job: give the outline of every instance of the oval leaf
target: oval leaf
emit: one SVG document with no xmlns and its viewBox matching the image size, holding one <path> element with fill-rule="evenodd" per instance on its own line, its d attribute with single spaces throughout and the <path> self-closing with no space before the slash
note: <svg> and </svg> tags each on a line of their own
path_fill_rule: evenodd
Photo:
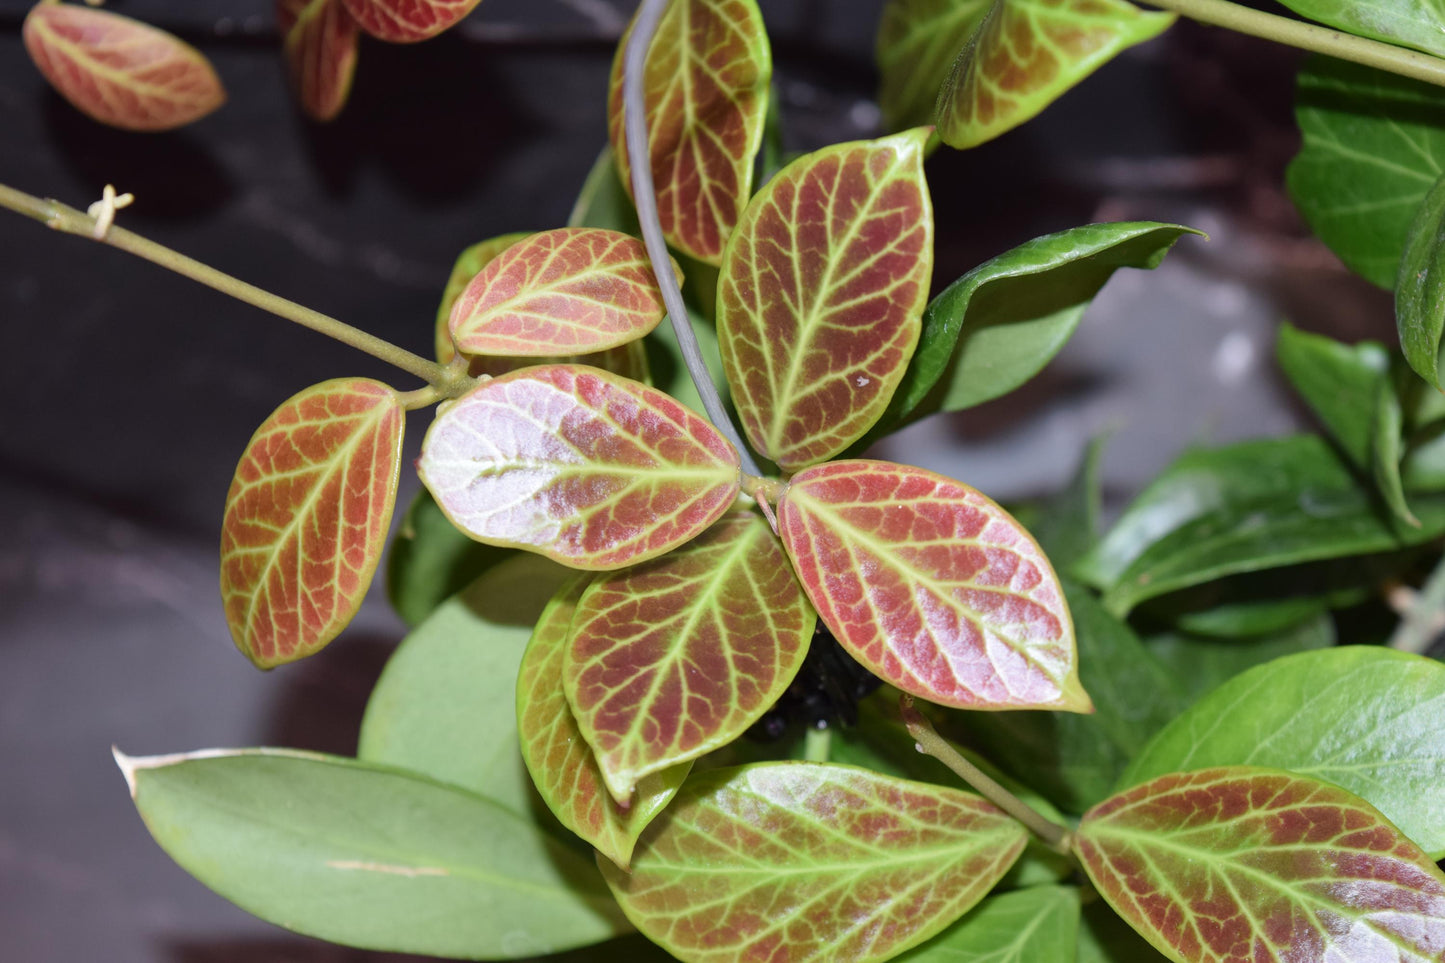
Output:
<svg viewBox="0 0 1445 963">
<path fill-rule="evenodd" d="M 335 638 L 356 613 L 380 560 L 396 497 L 405 412 L 395 392 L 384 384 L 364 379 L 336 379 L 309 388 L 283 403 L 257 430 L 239 464 L 228 494 L 222 527 L 221 590 L 228 624 L 238 648 L 261 669 L 309 656 Z"/>
<path fill-rule="evenodd" d="M 1093 882 L 1109 904 L 1173 961 L 1231 960 L 1392 961 L 1399 963 L 1433 963 L 1445 955 L 1445 876 L 1369 804 L 1337 788 L 1304 776 L 1266 769 L 1224 768 L 1165 776 L 1102 803 L 1083 817 L 1074 846 Z"/>
<path fill-rule="evenodd" d="M 673 803 L 643 836 L 630 875 L 604 863 L 602 871 L 625 914 L 646 935 L 686 963 L 815 958 L 826 947 L 828 959 L 865 963 L 887 959 L 937 933 L 977 903 L 1014 863 L 1027 840 L 1022 826 L 977 797 L 959 791 L 886 777 L 849 767 L 802 763 L 778 763 L 702 773 L 690 779 Z"/>
<path fill-rule="evenodd" d="M 1074 887 L 1044 885 L 988 897 L 955 924 L 928 942 L 897 958 L 898 963 L 1075 963 L 1080 917 L 1079 891 Z"/>
<path fill-rule="evenodd" d="M 593 868 L 581 857 L 508 810 L 470 793 L 397 771 L 318 754 L 254 748 L 145 758 L 116 756 L 137 807 L 153 837 L 175 861 L 209 887 L 247 911 L 294 931 L 351 946 L 468 959 L 503 959 L 529 957 L 602 941 L 627 930 Z"/>
<path fill-rule="evenodd" d="M 779 533 L 819 615 L 846 649 L 870 670 L 898 688 L 937 704 L 976 709 L 1051 708 L 1089 713 L 1093 707 L 1078 681 L 1073 627 L 1058 578 L 1034 540 L 1001 508 L 971 487 L 922 469 L 871 461 L 839 461 L 804 471 L 793 478 L 778 505 Z"/>
<path fill-rule="evenodd" d="M 698 535 L 721 516 L 738 496 L 739 455 L 706 421 L 659 391 L 597 369 L 578 365 L 534 366 L 484 383 L 442 410 L 425 437 L 417 472 L 452 522 L 478 541 L 529 549 L 576 568 L 607 569 L 623 567 L 664 553 Z"/>
<path fill-rule="evenodd" d="M 960 149 L 976 146 L 1026 122 L 1125 48 L 1156 37 L 1174 22 L 1174 13 L 1145 12 L 1124 0 L 996 0 L 955 64 L 939 97 L 938 134 L 945 143 Z"/>
<path fill-rule="evenodd" d="M 767 522 L 748 511 L 730 514 L 685 547 L 651 563 L 594 580 L 579 605 L 566 656 L 565 690 L 581 731 L 594 750 L 612 796 L 625 804 L 639 778 L 727 745 L 761 717 L 787 689 L 804 660 L 816 618 Z"/>
<path fill-rule="evenodd" d="M 1434 0 L 1280 0 L 1284 6 L 1305 17 L 1343 30 L 1348 33 L 1421 50 L 1439 57 L 1445 56 L 1445 10 Z"/>
<path fill-rule="evenodd" d="M 1402 351 L 1410 365 L 1424 380 L 1443 391 L 1440 367 L 1441 343 L 1445 328 L 1445 236 L 1445 178 L 1441 179 L 1427 194 L 1407 232 L 1396 289 L 1396 318 Z"/>
<path fill-rule="evenodd" d="M 640 778 L 627 808 L 619 807 L 608 794 L 602 772 L 570 709 L 563 689 L 564 667 L 570 627 L 589 579 L 576 575 L 557 594 L 539 618 L 524 655 L 516 687 L 516 715 L 522 755 L 536 788 L 559 821 L 617 864 L 626 869 L 639 834 L 674 796 L 692 766 L 689 762 Z"/>
<path fill-rule="evenodd" d="M 443 292 L 442 300 L 436 315 L 435 338 L 435 350 L 438 363 L 447 364 L 455 357 L 456 351 L 449 328 L 450 317 L 457 300 L 479 273 L 501 253 L 520 241 L 530 236 L 530 232 L 513 232 L 482 241 L 465 248 L 455 262 Z"/>
<path fill-rule="evenodd" d="M 636 340 L 655 328 L 666 312 L 643 242 L 624 234 L 597 228 L 563 228 L 530 235 L 497 255 L 467 285 L 452 308 L 449 325 L 452 341 L 463 354 L 531 357 L 599 351 Z"/>
<path fill-rule="evenodd" d="M 135 20 L 90 7 L 68 4 L 40 3 L 32 8 L 23 25 L 23 39 L 29 55 L 46 79 L 72 105 L 97 121 L 116 127 L 144 132 L 174 129 L 197 120 L 221 106 L 227 98 L 218 76 L 202 53 L 172 35 Z"/>
<path fill-rule="evenodd" d="M 875 56 L 881 80 L 878 103 L 889 130 L 932 123 L 940 89 L 949 76 L 953 63 L 990 8 L 990 0 L 889 0 L 883 11 L 876 38 Z"/>
<path fill-rule="evenodd" d="M 470 13 L 481 0 L 344 0 L 348 11 L 368 34 L 385 41 L 396 43 L 405 43 L 425 40 L 450 28 Z"/>
<path fill-rule="evenodd" d="M 749 205 L 728 246 L 719 280 L 717 319 L 723 363 L 743 427 L 754 447 L 788 471 L 830 458 L 863 435 L 887 406 L 917 343 L 932 267 L 933 214 L 922 167 L 927 129 L 918 129 L 875 141 L 835 145 L 796 160 L 768 182 Z"/>
<path fill-rule="evenodd" d="M 763 21 L 755 0 L 675 0 L 664 11 L 645 60 L 644 85 L 649 148 L 660 223 L 666 240 L 675 248 L 706 263 L 718 264 L 726 242 L 750 196 L 754 158 L 761 144 L 771 77 L 771 56 Z M 621 181 L 631 197 L 629 155 L 623 128 L 622 75 L 623 54 L 632 33 L 629 25 L 614 60 L 609 97 L 609 134 Z"/>
<path fill-rule="evenodd" d="M 306 114 L 317 121 L 329 121 L 339 114 L 349 95 L 357 59 L 359 31 L 357 25 L 340 0 L 277 0 L 277 18 L 292 89 Z"/>
</svg>

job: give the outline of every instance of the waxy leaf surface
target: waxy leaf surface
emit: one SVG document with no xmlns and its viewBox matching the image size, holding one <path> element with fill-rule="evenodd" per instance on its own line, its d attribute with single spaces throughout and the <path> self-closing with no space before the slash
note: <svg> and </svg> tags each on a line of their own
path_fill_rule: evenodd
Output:
<svg viewBox="0 0 1445 963">
<path fill-rule="evenodd" d="M 666 552 L 701 533 L 727 510 L 739 491 L 739 455 L 706 421 L 659 391 L 597 369 L 577 364 L 531 367 L 488 381 L 443 409 L 426 435 L 417 472 L 453 523 L 479 541 L 530 549 L 578 569 L 620 568 Z"/>
<path fill-rule="evenodd" d="M 754 0 L 674 0 L 664 12 L 645 59 L 644 86 L 648 140 L 659 218 L 664 235 L 671 246 L 706 263 L 717 264 L 751 194 L 753 163 L 761 143 L 771 78 L 771 56 L 762 17 Z M 630 156 L 623 127 L 622 80 L 623 54 L 632 31 L 629 26 L 614 60 L 609 98 L 609 134 L 622 184 L 631 197 Z"/>
<path fill-rule="evenodd" d="M 884 8 L 877 33 L 875 55 L 881 80 L 878 100 L 886 126 L 893 129 L 932 123 L 940 89 L 948 77 L 955 59 L 989 10 L 992 0 L 889 0 Z"/>
<path fill-rule="evenodd" d="M 917 343 L 932 267 L 933 214 L 922 168 L 927 129 L 915 129 L 882 140 L 835 145 L 796 160 L 771 180 L 751 202 L 729 244 L 719 278 L 717 321 L 723 362 L 743 426 L 753 446 L 788 471 L 830 458 L 863 435 L 887 406 Z"/>
<path fill-rule="evenodd" d="M 579 727 L 593 749 L 613 797 L 625 803 L 639 778 L 726 745 L 757 721 L 786 690 L 803 662 L 816 623 L 814 614 L 767 522 L 754 513 L 731 513 L 685 547 L 646 564 L 594 579 L 580 603 L 566 655 L 565 688 Z"/>
<path fill-rule="evenodd" d="M 1368 803 L 1336 787 L 1311 778 L 1275 770 L 1235 767 L 1166 775 L 1106 801 L 1084 816 L 1075 836 L 1075 848 L 1091 879 L 1111 905 L 1168 957 L 1180 963 L 1222 963 L 1247 960 L 1434 963 L 1445 954 L 1445 878 L 1431 861 Z"/>
<path fill-rule="evenodd" d="M 1026 843 L 1024 828 L 981 799 L 955 790 L 891 778 L 848 767 L 802 763 L 778 763 L 696 774 L 642 837 L 629 875 L 608 864 L 602 870 L 624 912 L 637 928 L 686 963 L 717 963 L 766 959 L 882 961 L 930 937 L 975 905 L 1011 866 Z"/>
<path fill-rule="evenodd" d="M 1075 963 L 1080 913 L 1079 891 L 1074 887 L 1044 885 L 988 897 L 956 923 L 926 943 L 896 958 L 901 963 Z"/>
<path fill-rule="evenodd" d="M 310 655 L 336 637 L 357 611 L 382 555 L 396 496 L 405 412 L 392 388 L 367 379 L 337 379 L 308 388 L 289 399 L 261 425 L 246 448 L 228 493 L 222 527 L 221 589 L 227 620 L 238 648 L 259 667 L 267 668 Z"/>
<path fill-rule="evenodd" d="M 524 655 L 516 685 L 516 722 L 523 758 L 537 790 L 558 820 L 619 866 L 627 867 L 638 835 L 672 798 L 692 766 L 689 762 L 640 778 L 627 808 L 619 807 L 607 792 L 602 772 L 568 705 L 563 686 L 565 658 L 569 633 L 577 608 L 590 577 L 576 576 L 555 595 L 539 618 Z"/>
<path fill-rule="evenodd" d="M 1445 8 L 1436 0 L 1281 0 L 1282 4 L 1302 16 L 1343 30 L 1348 33 L 1421 50 L 1439 57 L 1445 55 Z"/>
<path fill-rule="evenodd" d="M 642 241 L 613 231 L 593 228 L 562 228 L 529 235 L 495 256 L 475 276 L 454 303 L 448 324 L 454 346 L 465 354 L 530 357 L 600 351 L 638 339 L 656 327 L 666 311 Z"/>
<path fill-rule="evenodd" d="M 1411 367 L 1430 385 L 1443 390 L 1440 363 L 1442 334 L 1445 334 L 1445 270 L 1445 185 L 1443 178 L 1427 194 L 1409 228 L 1405 241 L 1396 290 L 1396 320 L 1402 350 Z"/>
<path fill-rule="evenodd" d="M 471 12 L 481 0 L 344 0 L 349 12 L 366 32 L 381 40 L 397 43 L 414 42 L 427 39 L 453 26 Z"/>
<path fill-rule="evenodd" d="M 172 35 L 130 18 L 76 4 L 38 3 L 26 17 L 22 37 L 30 57 L 52 86 L 71 104 L 97 121 L 116 127 L 142 131 L 162 131 L 189 124 L 219 108 L 227 98 L 218 76 L 202 53 Z"/>
<path fill-rule="evenodd" d="M 1445 696 L 1445 666 L 1425 658 L 1380 647 L 1347 646 L 1292 655 L 1242 673 L 1211 692 L 1159 734 L 1130 766 L 1119 785 L 1133 785 L 1164 773 L 1226 765 L 1280 767 L 1334 783 L 1369 801 L 1412 839 L 1432 854 L 1445 854 Z"/>
<path fill-rule="evenodd" d="M 1173 13 L 1145 12 L 1124 0 L 996 0 L 954 65 L 940 96 L 937 120 L 939 137 L 946 143 L 962 150 L 988 141 L 1036 116 L 1057 98 L 1127 47 L 1153 38 L 1173 23 Z"/>
<path fill-rule="evenodd" d="M 212 889 L 249 912 L 293 931 L 351 946 L 465 959 L 527 958 L 604 940 L 627 930 L 590 862 L 514 813 L 474 794 L 421 777 L 332 756 L 271 749 L 205 751 L 186 755 L 140 758 L 117 757 L 136 805 L 153 837 L 177 863 Z"/>
<path fill-rule="evenodd" d="M 862 460 L 833 462 L 795 475 L 778 504 L 779 532 L 814 607 L 841 644 L 866 667 L 894 686 L 937 704 L 976 709 L 1056 708 L 1069 711 L 1091 712 L 1089 698 L 1078 682 L 1073 628 L 1060 584 L 1038 545 L 1007 513 L 974 489 L 934 473 L 912 467 Z"/>
<path fill-rule="evenodd" d="M 446 284 L 436 316 L 435 339 L 435 351 L 438 362 L 448 364 L 456 354 L 449 327 L 451 313 L 458 299 L 474 279 L 493 259 L 516 243 L 530 236 L 530 232 L 513 232 L 484 240 L 470 246 L 463 250 L 455 262 Z"/>
<path fill-rule="evenodd" d="M 292 89 L 306 114 L 317 121 L 329 121 L 339 114 L 349 95 L 357 59 L 359 28 L 340 0 L 277 0 L 277 18 Z"/>
</svg>

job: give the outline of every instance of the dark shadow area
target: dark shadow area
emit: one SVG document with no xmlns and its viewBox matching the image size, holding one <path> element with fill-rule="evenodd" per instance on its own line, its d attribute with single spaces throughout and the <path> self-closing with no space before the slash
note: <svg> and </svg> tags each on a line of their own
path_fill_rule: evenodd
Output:
<svg viewBox="0 0 1445 963">
<path fill-rule="evenodd" d="M 1111 382 L 1106 372 L 1082 370 L 1054 365 L 1046 368 L 1018 388 L 996 399 L 961 411 L 949 412 L 940 416 L 945 419 L 949 437 L 962 442 L 975 443 L 1006 435 L 1035 420 L 1051 408 L 1081 403 Z"/>
<path fill-rule="evenodd" d="M 167 963 L 434 963 L 435 957 L 347 948 L 299 936 L 279 936 L 273 939 L 239 938 L 208 940 L 165 940 L 160 951 Z M 663 963 L 674 959 L 640 935 L 628 935 L 608 942 L 535 959 L 549 963 Z"/>
<path fill-rule="evenodd" d="M 271 675 L 277 693 L 274 706 L 265 722 L 262 739 L 264 745 L 302 749 L 351 757 L 356 753 L 358 733 L 370 694 L 400 638 L 347 632 L 328 647 L 323 654 L 275 669 Z"/>
</svg>

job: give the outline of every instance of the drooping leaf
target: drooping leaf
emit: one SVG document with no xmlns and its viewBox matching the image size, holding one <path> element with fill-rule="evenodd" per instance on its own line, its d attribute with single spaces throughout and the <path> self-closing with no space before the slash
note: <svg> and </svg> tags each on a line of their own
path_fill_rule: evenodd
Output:
<svg viewBox="0 0 1445 963">
<path fill-rule="evenodd" d="M 517 744 L 513 695 L 525 646 L 539 614 L 570 571 L 546 559 L 519 553 L 489 569 L 461 592 L 445 602 L 405 639 L 391 656 L 368 701 L 358 741 L 357 756 L 363 761 L 410 770 L 481 795 L 531 820 L 535 799 Z"/>
<path fill-rule="evenodd" d="M 308 388 L 289 399 L 258 428 L 241 459 L 227 496 L 221 542 L 221 590 L 227 621 L 238 648 L 259 667 L 268 668 L 310 655 L 337 636 L 358 609 L 382 555 L 396 496 L 405 411 L 393 389 L 368 379 L 336 379 Z"/>
<path fill-rule="evenodd" d="M 988 141 L 1034 117 L 1055 100 L 1125 48 L 1153 38 L 1173 24 L 1173 13 L 1145 12 L 1125 0 L 996 0 L 955 62 L 939 98 L 938 133 L 944 142 L 961 150 Z"/>
<path fill-rule="evenodd" d="M 643 242 L 627 235 L 598 228 L 562 228 L 529 235 L 493 257 L 474 277 L 454 302 L 448 324 L 453 343 L 462 353 L 530 358 L 601 351 L 638 339 L 656 327 L 666 312 Z"/>
<path fill-rule="evenodd" d="M 954 62 L 990 7 L 990 0 L 890 0 L 884 7 L 875 42 L 875 56 L 881 80 L 878 101 L 886 127 L 893 130 L 932 123 L 940 89 L 947 79 Z"/>
<path fill-rule="evenodd" d="M 660 392 L 594 368 L 574 364 L 530 367 L 486 382 L 443 409 L 427 433 L 417 471 L 451 521 L 477 540 L 535 551 L 576 568 L 597 569 L 621 568 L 666 552 L 700 534 L 729 508 L 739 491 L 739 455 L 706 421 Z"/>
<path fill-rule="evenodd" d="M 716 265 L 750 195 L 754 160 L 761 142 L 771 79 L 771 54 L 763 21 L 755 0 L 676 0 L 664 11 L 645 60 L 644 87 L 649 150 L 660 224 L 669 244 L 699 260 Z M 614 60 L 609 95 L 609 135 L 621 181 L 631 197 L 629 152 L 623 127 L 622 78 L 623 55 L 632 31 L 629 25 Z"/>
<path fill-rule="evenodd" d="M 1445 9 L 1432 0 L 1281 0 L 1284 6 L 1307 18 L 1338 28 L 1348 33 L 1421 50 L 1436 56 L 1445 56 Z"/>
<path fill-rule="evenodd" d="M 1188 700 L 1192 702 L 1232 678 L 1250 669 L 1287 655 L 1328 648 L 1336 643 L 1334 621 L 1326 614 L 1318 614 L 1307 621 L 1272 633 L 1251 638 L 1216 638 L 1176 631 L 1150 637 L 1146 642 L 1151 653 L 1169 668 Z"/>
<path fill-rule="evenodd" d="M 452 340 L 448 324 L 452 310 L 457 300 L 475 277 L 496 257 L 514 244 L 530 236 L 530 232 L 513 232 L 488 239 L 469 246 L 461 252 L 456 261 L 446 284 L 436 316 L 435 337 L 435 351 L 438 362 L 446 365 L 455 357 L 456 347 Z"/>
<path fill-rule="evenodd" d="M 25 18 L 22 34 L 28 54 L 46 79 L 74 107 L 101 123 L 130 130 L 162 131 L 190 124 L 220 107 L 227 98 L 219 77 L 202 53 L 172 35 L 131 18 L 76 4 L 36 3 Z"/>
<path fill-rule="evenodd" d="M 1156 737 L 1131 765 L 1119 785 L 1133 785 L 1169 772 L 1234 764 L 1282 768 L 1337 784 L 1369 801 L 1426 850 L 1439 856 L 1445 848 L 1445 724 L 1445 664 L 1382 647 L 1345 646 L 1288 656 L 1238 675 L 1203 698 Z"/>
<path fill-rule="evenodd" d="M 1400 963 L 1432 963 L 1445 954 L 1445 876 L 1368 803 L 1342 790 L 1308 777 L 1276 770 L 1235 767 L 1166 775 L 1108 800 L 1086 814 L 1075 835 L 1075 848 L 1097 889 L 1123 917 L 1173 960 L 1388 960 Z"/>
<path fill-rule="evenodd" d="M 954 790 L 890 778 L 847 767 L 802 763 L 776 763 L 696 774 L 641 838 L 630 875 L 604 863 L 603 872 L 624 912 L 639 930 L 687 963 L 810 957 L 826 947 L 830 958 L 861 963 L 884 960 L 936 934 L 979 901 L 1017 858 L 1026 841 L 1023 827 L 977 797 Z"/>
<path fill-rule="evenodd" d="M 755 448 L 790 472 L 843 451 L 866 432 L 887 406 L 917 343 L 932 265 L 933 214 L 922 168 L 927 129 L 916 129 L 881 140 L 834 145 L 796 160 L 768 182 L 749 205 L 726 251 L 719 286 L 717 320 L 723 361 L 742 425 Z"/>
<path fill-rule="evenodd" d="M 595 872 L 585 860 L 510 811 L 481 797 L 428 779 L 331 756 L 272 749 L 250 749 L 138 758 L 115 754 L 136 805 L 153 837 L 176 862 L 213 890 L 249 912 L 294 931 L 350 946 L 472 959 L 524 958 L 597 942 L 627 930 Z"/>
<path fill-rule="evenodd" d="M 1300 71 L 1296 104 L 1296 119 L 1303 136 L 1303 148 L 1290 165 L 1286 177 L 1290 195 L 1312 229 L 1348 267 L 1384 289 L 1394 288 L 1407 232 L 1428 191 L 1445 171 L 1445 103 L 1440 88 L 1331 58 L 1315 57 Z"/>
<path fill-rule="evenodd" d="M 652 562 L 594 580 L 580 602 L 565 657 L 565 691 L 580 730 L 592 748 L 612 796 L 625 804 L 639 778 L 717 749 L 738 737 L 778 700 L 802 665 L 816 618 L 767 522 L 749 511 L 728 515 L 686 546 Z"/>
<path fill-rule="evenodd" d="M 1078 682 L 1072 622 L 1056 575 L 1032 538 L 997 505 L 970 487 L 921 469 L 878 461 L 837 461 L 801 472 L 792 479 L 778 503 L 779 534 L 820 617 L 850 654 L 879 677 L 902 690 L 941 705 L 989 710 L 1047 707 L 1077 712 L 1091 712 L 1089 698 Z"/>
<path fill-rule="evenodd" d="M 1377 385 L 1389 370 L 1389 354 L 1381 344 L 1369 341 L 1350 346 L 1328 337 L 1303 331 L 1288 323 L 1282 323 L 1275 343 L 1279 365 L 1290 382 L 1354 463 L 1361 468 L 1368 468 L 1371 462 L 1371 417 Z"/>
<path fill-rule="evenodd" d="M 641 778 L 627 808 L 619 807 L 608 794 L 602 772 L 568 705 L 563 686 L 565 657 L 571 624 L 590 577 L 576 576 L 555 595 L 539 619 L 524 654 L 516 688 L 516 715 L 522 755 L 535 787 L 558 820 L 619 866 L 627 868 L 638 835 L 673 797 L 691 767 L 686 762 Z"/>
<path fill-rule="evenodd" d="M 1441 340 L 1445 330 L 1445 321 L 1441 317 L 1445 294 L 1445 234 L 1445 178 L 1441 179 L 1426 195 L 1405 236 L 1396 291 L 1396 320 L 1402 350 L 1411 367 L 1429 384 L 1443 391 L 1440 367 Z"/>
<path fill-rule="evenodd" d="M 365 31 L 380 40 L 396 43 L 407 43 L 425 40 L 452 27 L 470 13 L 481 0 L 344 0 L 347 9 Z"/>
<path fill-rule="evenodd" d="M 926 943 L 896 958 L 901 963 L 1075 963 L 1080 911 L 1079 891 L 1074 887 L 1045 885 L 989 897 L 985 899 L 959 921 Z"/>
<path fill-rule="evenodd" d="M 343 108 L 349 95 L 357 59 L 359 28 L 340 0 L 277 0 L 277 19 L 292 88 L 304 112 L 314 120 L 325 122 L 334 119 Z"/>
</svg>

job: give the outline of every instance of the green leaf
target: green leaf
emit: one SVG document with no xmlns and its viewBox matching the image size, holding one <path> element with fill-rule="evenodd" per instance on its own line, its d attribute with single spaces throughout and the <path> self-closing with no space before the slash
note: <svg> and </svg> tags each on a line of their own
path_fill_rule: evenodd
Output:
<svg viewBox="0 0 1445 963">
<path fill-rule="evenodd" d="M 938 133 L 945 144 L 961 149 L 984 143 L 1038 115 L 1048 105 L 1124 49 L 1155 37 L 1174 23 L 1174 13 L 1145 12 L 1124 0 L 996 0 L 956 61 L 939 96 Z"/>
<path fill-rule="evenodd" d="M 514 555 L 515 550 L 476 542 L 457 529 L 446 517 L 429 492 L 422 488 L 417 493 L 402 519 L 387 556 L 386 578 L 388 597 L 394 609 L 408 627 L 415 628 L 448 598 L 465 588 L 490 567 Z"/>
<path fill-rule="evenodd" d="M 881 80 L 878 99 L 886 128 L 893 130 L 931 123 L 941 87 L 948 78 L 953 63 L 989 9 L 990 0 L 887 0 L 876 36 L 875 56 Z"/>
<path fill-rule="evenodd" d="M 1100 464 L 1106 439 L 1098 438 L 1089 444 L 1071 481 L 1064 489 L 1034 505 L 1028 527 L 1050 560 L 1058 569 L 1066 570 L 1087 553 L 1098 540 L 1102 493 L 1100 477 Z"/>
<path fill-rule="evenodd" d="M 436 357 L 439 363 L 449 364 L 456 353 L 456 348 L 452 340 L 448 324 L 452 310 L 457 300 L 471 282 L 493 259 L 516 243 L 530 236 L 530 232 L 514 232 L 497 236 L 471 245 L 462 251 L 455 262 L 448 280 L 437 312 L 434 332 Z"/>
<path fill-rule="evenodd" d="M 1426 195 L 1443 173 L 1440 159 L 1445 159 L 1445 97 L 1437 87 L 1326 57 L 1314 57 L 1300 73 L 1295 115 L 1303 136 L 1303 148 L 1290 165 L 1286 176 L 1290 195 L 1312 229 L 1348 267 L 1384 289 L 1394 288 L 1407 232 Z"/>
<path fill-rule="evenodd" d="M 833 145 L 794 161 L 764 186 L 747 208 L 727 248 L 719 280 L 717 322 L 723 363 L 743 427 L 753 447 L 788 471 L 828 459 L 861 437 L 885 410 L 916 345 L 932 267 L 933 217 L 922 165 L 928 130 L 916 129 L 881 140 Z"/>
<path fill-rule="evenodd" d="M 1105 903 L 1096 897 L 1084 905 L 1079 928 L 1076 963 L 1169 963 L 1166 959 L 1145 940 Z"/>
<path fill-rule="evenodd" d="M 1305 17 L 1340 29 L 1350 34 L 1417 49 L 1439 56 L 1445 56 L 1445 11 L 1437 0 L 1281 0 L 1284 6 Z"/>
<path fill-rule="evenodd" d="M 805 658 L 817 620 L 767 522 L 752 512 L 734 512 L 686 546 L 652 562 L 593 580 L 579 604 L 565 654 L 564 687 L 578 727 L 593 751 L 613 798 L 625 805 L 642 777 L 699 757 L 738 738 L 784 694 Z"/>
<path fill-rule="evenodd" d="M 794 475 L 777 503 L 779 535 L 818 614 L 844 648 L 873 673 L 898 688 L 936 704 L 990 710 L 1046 706 L 1073 712 L 1091 712 L 1089 697 L 1078 681 L 1073 627 L 1056 575 L 1036 543 L 1008 514 L 976 490 L 932 472 L 882 461 L 835 461 Z"/>
<path fill-rule="evenodd" d="M 487 381 L 443 408 L 425 437 L 417 471 L 451 521 L 477 540 L 532 550 L 579 569 L 618 569 L 664 553 L 700 534 L 729 508 L 739 489 L 738 453 L 710 424 L 669 397 L 642 384 L 582 365 L 548 365 L 527 368 Z"/>
<path fill-rule="evenodd" d="M 1075 835 L 1075 849 L 1098 890 L 1121 915 L 1169 957 L 1177 961 L 1228 960 L 1389 960 L 1398 963 L 1434 963 L 1445 948 L 1445 875 L 1372 806 L 1342 790 L 1309 777 L 1268 769 L 1234 767 L 1170 774 L 1109 799 L 1084 816 Z"/>
<path fill-rule="evenodd" d="M 1409 508 L 1404 491 L 1401 470 L 1404 444 L 1403 437 L 1403 412 L 1394 377 L 1387 375 L 1379 380 L 1375 389 L 1371 422 L 1371 470 L 1377 489 L 1396 520 L 1415 528 L 1421 528 L 1421 522 Z"/>
<path fill-rule="evenodd" d="M 901 963 L 1074 963 L 1080 912 L 1079 890 L 1066 886 L 1039 886 L 987 898 L 956 923 L 928 942 L 896 958 Z"/>
<path fill-rule="evenodd" d="M 467 792 L 404 773 L 319 754 L 255 748 L 134 759 L 115 753 L 136 805 L 152 835 L 175 861 L 212 889 L 249 912 L 300 933 L 357 947 L 474 959 L 519 958 L 599 942 L 626 930 L 595 872 L 586 861 L 507 809 Z"/>
<path fill-rule="evenodd" d="M 1377 342 L 1362 342 L 1351 347 L 1329 337 L 1303 331 L 1286 322 L 1281 324 L 1276 344 L 1278 362 L 1289 381 L 1355 465 L 1368 470 L 1371 464 L 1372 414 L 1377 386 L 1389 370 L 1389 352 Z"/>
<path fill-rule="evenodd" d="M 277 0 L 276 9 L 278 30 L 283 38 L 283 50 L 293 92 L 305 113 L 314 120 L 324 122 L 334 119 L 345 105 L 351 86 L 357 58 L 359 27 L 339 0 Z"/>
<path fill-rule="evenodd" d="M 1441 341 L 1445 326 L 1442 316 L 1442 300 L 1445 296 L 1445 262 L 1445 179 L 1441 179 L 1426 195 L 1406 234 L 1396 292 L 1396 319 L 1402 350 L 1411 367 L 1427 382 L 1438 389 L 1442 388 L 1440 365 Z"/>
<path fill-rule="evenodd" d="M 567 224 L 571 227 L 594 227 L 616 231 L 636 237 L 641 234 L 635 209 L 619 175 L 612 147 L 608 145 L 603 147 L 588 174 L 570 213 Z"/>
<path fill-rule="evenodd" d="M 1148 650 L 1172 672 L 1187 700 L 1191 702 L 1235 676 L 1280 657 L 1334 646 L 1336 639 L 1334 622 L 1328 615 L 1318 614 L 1309 620 L 1274 633 L 1247 639 L 1221 639 L 1175 631 L 1150 637 L 1147 641 Z"/>
<path fill-rule="evenodd" d="M 249 441 L 228 491 L 221 538 L 221 593 L 228 624 L 237 647 L 260 668 L 269 668 L 313 654 L 337 636 L 355 614 L 379 564 L 396 498 L 405 412 L 395 391 L 380 382 L 364 379 L 337 379 L 309 387 L 288 400 L 267 418 Z"/>
<path fill-rule="evenodd" d="M 1432 854 L 1445 854 L 1445 754 L 1445 665 L 1418 656 L 1378 647 L 1346 646 L 1284 657 L 1241 674 L 1204 697 L 1153 739 L 1120 780 L 1119 786 L 1134 785 L 1164 773 L 1224 765 L 1244 765 L 1280 768 L 1332 782 L 1358 795 L 1385 813 L 1403 832 Z"/>
<path fill-rule="evenodd" d="M 394 43 L 409 43 L 428 39 L 452 27 L 469 13 L 481 0 L 344 0 L 348 11 L 367 33 L 381 40 Z"/>
<path fill-rule="evenodd" d="M 1026 841 L 1023 827 L 977 797 L 957 791 L 826 764 L 776 763 L 703 773 L 690 779 L 669 808 L 645 832 L 629 875 L 607 864 L 602 871 L 624 911 L 638 929 L 683 960 L 716 962 L 809 957 L 826 948 L 829 958 L 864 963 L 884 960 L 933 936 L 977 903 L 1018 857 Z"/>
</svg>

